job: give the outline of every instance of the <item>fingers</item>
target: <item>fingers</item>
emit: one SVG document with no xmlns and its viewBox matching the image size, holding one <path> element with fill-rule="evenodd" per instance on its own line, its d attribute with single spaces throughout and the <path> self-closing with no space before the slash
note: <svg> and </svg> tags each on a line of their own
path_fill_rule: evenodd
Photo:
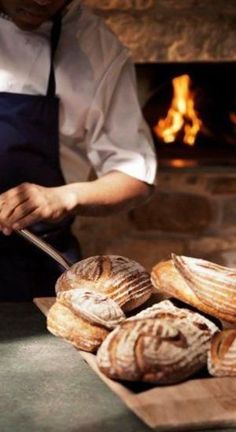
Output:
<svg viewBox="0 0 236 432">
<path fill-rule="evenodd" d="M 1 225 L 0 227 L 0 231 L 2 231 L 4 235 L 8 236 L 9 235 L 12 233 L 12 230 Z"/>
<path fill-rule="evenodd" d="M 26 199 L 21 202 L 18 202 L 18 200 L 12 200 L 10 203 L 3 205 L 0 211 L 0 220 L 2 223 L 6 223 L 10 226 L 18 219 L 25 215 L 34 210 L 34 208 L 30 201 Z"/>
<path fill-rule="evenodd" d="M 21 206 L 18 206 L 16 210 L 11 215 L 7 222 L 7 225 L 0 225 L 0 229 L 5 235 L 9 235 L 11 234 L 13 230 L 17 230 L 22 229 L 37 222 L 38 222 L 43 219 L 42 214 L 38 208 L 27 208 L 27 206 L 26 205 L 24 209 L 21 209 Z"/>
<path fill-rule="evenodd" d="M 4 193 L 0 197 L 0 228 L 4 234 L 9 235 L 13 229 L 20 229 L 25 218 L 32 220 L 35 222 L 37 215 L 35 214 L 37 207 L 35 197 L 36 195 L 37 197 L 35 185 L 25 183 Z M 30 213 L 34 215 L 33 217 L 29 218 Z"/>
<path fill-rule="evenodd" d="M 1 220 L 6 219 L 7 219 L 18 205 L 29 199 L 30 194 L 29 193 L 29 187 L 27 184 L 23 184 L 6 192 L 0 195 L 0 216 Z"/>
<path fill-rule="evenodd" d="M 71 211 L 67 203 L 68 199 L 65 187 L 52 188 L 48 188 L 37 185 L 25 183 L 0 195 L 0 229 L 7 235 L 16 229 L 20 229 L 43 220 L 52 222 L 56 222 L 62 219 Z"/>
<path fill-rule="evenodd" d="M 14 230 L 18 230 L 30 225 L 31 225 L 39 221 L 40 218 L 38 209 L 34 209 L 36 210 L 32 211 L 24 216 L 20 219 L 17 220 L 12 226 Z"/>
</svg>

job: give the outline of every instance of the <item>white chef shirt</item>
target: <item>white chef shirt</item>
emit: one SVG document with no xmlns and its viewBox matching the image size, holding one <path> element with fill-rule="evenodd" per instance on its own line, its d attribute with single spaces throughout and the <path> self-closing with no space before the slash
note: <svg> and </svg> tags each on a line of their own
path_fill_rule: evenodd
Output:
<svg viewBox="0 0 236 432">
<path fill-rule="evenodd" d="M 86 9 L 81 9 L 78 0 L 68 7 L 63 17 L 62 33 L 55 61 L 56 92 L 60 99 L 60 146 L 61 166 L 67 182 L 82 181 L 87 177 L 91 164 L 99 177 L 112 170 L 118 170 L 148 183 L 154 183 L 156 168 L 156 159 L 150 132 L 143 119 L 137 98 L 134 70 L 127 51 L 101 20 Z M 22 31 L 8 17 L 0 14 L 0 92 L 46 95 L 50 65 L 50 38 L 51 22 L 43 23 L 40 28 L 32 32 Z"/>
</svg>

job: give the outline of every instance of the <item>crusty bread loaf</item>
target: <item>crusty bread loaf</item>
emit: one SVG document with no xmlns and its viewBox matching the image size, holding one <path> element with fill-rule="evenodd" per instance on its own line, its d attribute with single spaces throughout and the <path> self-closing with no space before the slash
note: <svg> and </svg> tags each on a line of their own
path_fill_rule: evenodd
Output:
<svg viewBox="0 0 236 432">
<path fill-rule="evenodd" d="M 212 335 L 219 330 L 219 326 L 213 322 L 210 318 L 206 317 L 201 314 L 186 307 L 180 307 L 175 305 L 173 301 L 168 300 L 164 300 L 160 302 L 155 304 L 150 307 L 145 309 L 133 316 L 127 320 L 135 320 L 149 318 L 156 318 L 161 319 L 167 321 L 171 321 L 176 319 L 183 320 L 188 323 L 197 327 L 201 330 L 209 332 Z"/>
<path fill-rule="evenodd" d="M 95 352 L 111 329 L 115 328 L 117 325 L 125 319 L 125 315 L 118 305 L 111 299 L 99 293 L 80 288 L 59 293 L 55 303 L 50 310 L 47 317 L 47 327 L 50 332 L 65 339 L 71 343 L 77 348 L 82 350 Z"/>
<path fill-rule="evenodd" d="M 211 343 L 211 347 L 208 354 L 208 370 L 211 375 L 220 377 L 227 376 L 236 376 L 236 329 L 228 329 L 221 332 L 217 332 L 213 337 Z"/>
<path fill-rule="evenodd" d="M 82 287 L 93 291 L 102 293 L 111 298 L 126 312 L 131 310 L 141 305 L 151 296 L 152 290 L 152 285 L 150 281 L 150 275 L 140 264 L 135 261 L 125 257 L 113 255 L 106 255 L 102 256 L 94 256 L 83 260 L 73 265 L 70 269 L 63 273 L 56 283 L 56 293 Z"/>
<path fill-rule="evenodd" d="M 182 301 L 195 307 L 201 311 L 225 321 L 229 322 L 236 323 L 236 269 L 232 269 L 225 267 L 203 260 L 189 257 L 177 256 L 173 254 L 171 260 L 159 263 L 152 269 L 151 278 L 153 285 L 157 291 L 170 297 L 174 297 Z"/>
<path fill-rule="evenodd" d="M 208 351 L 211 337 L 218 329 L 213 323 L 199 314 L 185 309 L 179 309 L 169 302 L 164 301 L 124 321 L 106 337 L 98 351 L 97 358 L 99 368 L 104 374 L 113 379 L 150 382 L 150 383 L 167 384 L 179 382 L 189 377 L 206 365 Z"/>
</svg>

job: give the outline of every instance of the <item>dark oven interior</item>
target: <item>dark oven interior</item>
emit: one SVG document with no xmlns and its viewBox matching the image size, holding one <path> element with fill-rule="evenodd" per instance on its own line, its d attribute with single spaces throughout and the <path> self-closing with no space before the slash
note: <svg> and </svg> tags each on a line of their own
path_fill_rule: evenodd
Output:
<svg viewBox="0 0 236 432">
<path fill-rule="evenodd" d="M 215 62 L 209 63 L 165 63 L 136 65 L 137 75 L 140 91 L 144 93 L 142 103 L 144 116 L 151 128 L 158 154 L 160 166 L 170 166 L 178 168 L 196 166 L 231 166 L 236 164 L 236 93 L 235 86 L 236 62 Z"/>
</svg>

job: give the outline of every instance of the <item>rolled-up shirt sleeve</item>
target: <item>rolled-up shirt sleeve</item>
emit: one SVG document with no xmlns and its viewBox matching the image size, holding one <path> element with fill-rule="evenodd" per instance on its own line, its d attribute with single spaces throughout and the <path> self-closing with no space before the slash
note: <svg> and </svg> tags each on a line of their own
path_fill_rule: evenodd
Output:
<svg viewBox="0 0 236 432">
<path fill-rule="evenodd" d="M 88 157 L 99 177 L 111 171 L 120 171 L 147 183 L 152 184 L 155 182 L 157 163 L 154 147 L 150 131 L 143 117 L 137 96 L 136 79 L 134 68 L 126 50 L 122 49 L 106 70 L 98 86 L 91 106 L 87 117 L 86 126 L 87 134 L 86 138 L 87 152 Z"/>
</svg>

